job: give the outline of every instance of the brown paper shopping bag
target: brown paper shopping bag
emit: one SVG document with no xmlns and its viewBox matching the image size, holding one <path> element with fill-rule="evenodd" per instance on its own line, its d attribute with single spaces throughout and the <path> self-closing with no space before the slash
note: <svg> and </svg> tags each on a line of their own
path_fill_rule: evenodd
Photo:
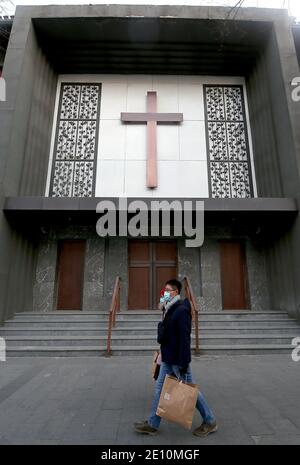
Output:
<svg viewBox="0 0 300 465">
<path fill-rule="evenodd" d="M 190 383 L 185 383 L 170 375 L 166 375 L 163 386 L 156 414 L 165 419 L 179 424 L 187 429 L 191 429 L 192 425 L 194 412 L 199 389 L 198 385 Z"/>
</svg>

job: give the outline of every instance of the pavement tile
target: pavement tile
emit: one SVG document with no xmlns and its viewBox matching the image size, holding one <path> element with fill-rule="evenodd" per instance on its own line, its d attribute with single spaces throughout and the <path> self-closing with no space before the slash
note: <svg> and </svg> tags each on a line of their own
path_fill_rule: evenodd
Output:
<svg viewBox="0 0 300 465">
<path fill-rule="evenodd" d="M 192 362 L 193 376 L 218 419 L 219 431 L 205 438 L 199 438 L 192 435 L 191 431 L 202 422 L 199 412 L 195 411 L 192 430 L 187 431 L 179 425 L 162 420 L 158 434 L 154 436 L 140 435 L 134 431 L 133 422 L 148 419 L 155 385 L 149 373 L 152 356 L 123 357 L 43 358 L 11 358 L 1 366 L 0 395 L 0 444 L 87 444 L 110 445 L 118 444 L 175 445 L 250 444 L 254 445 L 273 444 L 300 444 L 299 366 L 286 356 L 268 355 L 263 356 L 211 356 L 194 358 Z"/>
</svg>

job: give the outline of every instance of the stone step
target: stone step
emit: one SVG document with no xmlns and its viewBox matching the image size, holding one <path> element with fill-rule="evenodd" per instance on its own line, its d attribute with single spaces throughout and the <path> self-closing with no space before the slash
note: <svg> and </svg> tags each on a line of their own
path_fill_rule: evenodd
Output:
<svg viewBox="0 0 300 465">
<path fill-rule="evenodd" d="M 4 328 L 46 328 L 50 327 L 63 328 L 74 327 L 90 329 L 103 329 L 108 327 L 108 321 L 103 321 L 92 319 L 79 320 L 59 319 L 43 320 L 37 318 L 32 320 L 22 319 L 7 320 L 4 327 L 3 325 L 0 329 Z M 299 323 L 293 319 L 270 318 L 265 320 L 247 320 L 242 319 L 230 320 L 224 319 L 214 320 L 199 320 L 199 328 L 208 328 L 218 326 L 236 327 L 248 325 L 255 326 L 261 326 L 261 325 L 273 327 L 289 326 L 293 327 L 294 326 L 299 327 Z M 125 328 L 140 325 L 146 326 L 152 328 L 156 328 L 157 324 L 160 319 L 150 319 L 142 320 L 138 319 L 120 320 L 116 319 L 116 328 Z"/>
<path fill-rule="evenodd" d="M 228 345 L 230 344 L 222 345 L 211 345 L 201 346 L 200 355 L 252 355 L 275 354 L 287 354 L 288 357 L 287 360 L 291 360 L 292 349 L 291 345 L 287 344 L 266 344 L 248 345 L 244 344 Z"/>
<path fill-rule="evenodd" d="M 109 309 L 103 310 L 100 309 L 96 311 L 68 310 L 54 310 L 47 312 L 31 312 L 33 311 L 16 312 L 14 316 L 31 315 L 58 315 L 62 314 L 67 315 L 97 315 L 100 313 L 108 313 Z M 199 313 L 206 314 L 222 314 L 220 313 L 229 314 L 235 314 L 240 313 L 247 314 L 245 313 L 254 314 L 263 314 L 280 313 L 287 314 L 287 311 L 283 310 L 273 310 L 271 309 L 255 311 L 256 310 L 231 310 L 209 311 L 199 311 Z M 162 312 L 157 309 L 146 310 L 142 309 L 128 310 L 123 310 L 121 309 L 118 313 L 140 314 L 147 313 L 156 313 L 160 314 Z"/>
<path fill-rule="evenodd" d="M 14 357 L 34 357 L 38 356 L 59 357 L 73 357 L 78 356 L 80 357 L 93 356 L 97 357 L 106 355 L 106 348 L 98 346 L 57 346 L 53 347 L 33 346 L 27 346 L 25 347 L 11 347 L 7 349 L 7 358 Z M 262 344 L 254 346 L 252 345 L 227 345 L 218 345 L 202 346 L 199 356 L 204 355 L 233 355 L 242 354 L 246 355 L 277 354 L 286 354 L 290 360 L 291 349 L 291 345 L 281 344 Z M 111 351 L 111 355 L 124 355 L 131 356 L 140 355 L 152 355 L 154 351 L 158 349 L 157 345 L 149 346 L 121 346 Z"/>
<path fill-rule="evenodd" d="M 91 315 L 108 314 L 109 310 L 107 307 L 104 311 L 104 309 L 100 309 L 96 311 L 71 310 L 55 310 L 44 312 L 34 311 L 36 312 L 30 311 L 32 312 L 16 312 L 13 316 L 17 317 L 25 315 L 29 316 L 44 315 L 69 315 L 67 316 L 74 315 Z"/>
<path fill-rule="evenodd" d="M 71 315 L 65 314 L 43 314 L 39 313 L 35 315 L 29 315 L 25 314 L 16 316 L 12 319 L 6 321 L 33 321 L 37 320 L 46 322 L 47 321 L 61 321 L 65 320 L 72 321 L 108 321 L 109 313 L 97 314 L 92 315 L 90 314 L 69 314 Z"/>
<path fill-rule="evenodd" d="M 44 357 L 42 356 L 51 357 L 89 357 L 93 356 L 97 357 L 106 355 L 106 346 L 56 346 L 58 345 L 52 347 L 48 346 L 31 346 L 27 345 L 22 347 L 14 346 L 8 347 L 6 350 L 6 358 L 15 357 Z M 134 351 L 132 355 L 137 355 Z"/>
<path fill-rule="evenodd" d="M 103 336 L 107 335 L 107 327 L 101 329 L 93 328 L 95 327 L 88 328 L 77 326 L 78 327 L 71 326 L 63 328 L 59 327 L 12 327 L 4 327 L 0 328 L 0 336 L 14 336 L 27 335 L 42 336 L 74 335 Z M 201 326 L 199 331 L 200 337 L 207 335 L 226 335 L 226 337 L 236 333 L 241 334 L 279 334 L 294 334 L 297 330 L 300 336 L 300 325 L 286 325 L 284 326 L 277 327 L 267 326 L 255 326 L 251 325 L 237 326 L 221 326 L 203 327 Z M 115 327 L 113 330 L 113 334 L 118 336 L 125 335 L 141 335 L 145 334 L 156 336 L 156 327 L 149 326 L 135 327 L 131 326 L 125 327 Z M 192 331 L 194 334 L 194 327 Z"/>
<path fill-rule="evenodd" d="M 50 336 L 7 336 L 5 339 L 7 347 L 14 346 L 46 346 L 67 345 L 72 346 L 77 345 L 81 346 L 102 345 L 106 344 L 107 336 L 70 336 L 66 335 L 56 336 Z M 200 340 L 201 345 L 219 344 L 224 345 L 228 344 L 232 345 L 249 344 L 291 344 L 293 337 L 299 336 L 299 333 L 294 333 L 292 336 L 279 334 L 275 335 L 264 334 L 260 335 L 241 335 L 237 334 L 233 335 L 212 335 L 202 336 Z M 111 345 L 113 349 L 123 345 L 136 346 L 140 346 L 156 344 L 156 338 L 151 335 L 126 335 L 120 336 L 113 335 L 111 341 Z M 194 336 L 191 338 L 193 347 L 196 340 Z"/>
<path fill-rule="evenodd" d="M 222 321 L 231 320 L 235 321 L 240 320 L 250 321 L 261 320 L 277 319 L 284 320 L 290 320 L 288 313 L 284 312 L 204 312 L 199 313 L 199 321 Z"/>
<path fill-rule="evenodd" d="M 85 312 L 57 312 L 39 313 L 30 312 L 16 314 L 13 320 L 6 320 L 9 321 L 43 321 L 47 320 L 56 321 L 62 321 L 66 320 L 73 321 L 107 321 L 109 317 L 109 313 Z M 218 312 L 199 312 L 199 321 L 212 321 L 216 320 L 220 321 L 231 320 L 254 320 L 285 319 L 289 320 L 290 319 L 287 312 L 275 311 L 255 312 L 243 311 L 222 311 Z M 126 320 L 160 320 L 162 316 L 162 312 L 158 311 L 125 311 L 117 313 L 116 317 L 117 321 Z"/>
<path fill-rule="evenodd" d="M 238 334 L 245 335 L 243 334 L 256 335 L 265 335 L 263 334 L 276 335 L 291 335 L 299 333 L 300 336 L 300 326 L 298 325 L 272 327 L 274 326 L 256 326 L 258 327 L 248 325 L 248 327 L 244 326 L 244 327 L 235 326 L 225 327 L 200 327 L 199 332 L 200 337 L 208 335 L 216 336 L 221 335 L 228 337 L 231 335 Z"/>
<path fill-rule="evenodd" d="M 23 315 L 18 316 L 13 319 L 6 321 L 15 321 L 19 322 L 23 321 L 30 322 L 39 321 L 43 322 L 52 321 L 68 321 L 73 322 L 78 321 L 87 322 L 91 321 L 98 322 L 107 322 L 109 319 L 109 314 L 87 315 L 46 315 L 38 314 L 36 315 Z M 124 313 L 122 314 L 117 314 L 116 317 L 117 320 L 127 320 L 138 319 L 139 321 L 150 320 L 159 320 L 163 317 L 161 313 L 157 313 L 131 314 Z"/>
<path fill-rule="evenodd" d="M 91 346 L 106 347 L 107 337 L 105 336 L 67 336 L 63 335 L 61 336 L 9 336 L 5 338 L 6 343 L 6 347 L 10 348 L 11 346 L 16 347 L 24 347 L 29 346 L 33 347 L 38 346 L 44 347 L 67 346 Z M 152 336 L 146 336 L 139 338 L 133 335 L 134 336 L 112 337 L 111 344 L 112 347 L 131 345 L 132 346 L 141 346 L 149 344 L 156 344 L 156 339 Z"/>
<path fill-rule="evenodd" d="M 13 318 L 21 318 L 25 317 L 30 318 L 34 318 L 38 317 L 43 318 L 67 318 L 65 317 L 72 318 L 99 318 L 108 317 L 109 312 L 108 310 L 104 312 L 100 312 L 66 311 L 39 312 L 32 312 L 16 313 Z M 162 315 L 162 311 L 123 311 L 115 313 L 120 316 L 127 316 L 129 317 L 138 315 L 142 317 L 147 316 L 153 317 Z"/>
<path fill-rule="evenodd" d="M 8 320 L 0 330 L 0 336 L 5 338 L 7 350 L 7 357 L 14 356 L 102 356 L 106 354 L 106 346 L 108 323 L 108 313 L 100 312 L 57 311 L 46 313 L 39 313 L 29 312 L 17 314 L 14 319 Z M 291 344 L 293 338 L 300 335 L 300 324 L 294 319 L 289 318 L 287 312 L 269 311 L 256 312 L 238 311 L 227 311 L 225 312 L 203 312 L 199 314 L 199 330 L 201 353 L 206 354 L 238 354 L 291 353 L 293 348 Z M 116 326 L 113 330 L 111 345 L 113 355 L 135 355 L 152 354 L 159 346 L 156 341 L 156 329 L 162 315 L 161 311 L 122 311 L 117 314 Z M 194 328 L 193 327 L 192 338 L 192 348 L 195 343 Z"/>
<path fill-rule="evenodd" d="M 79 329 L 108 329 L 108 322 L 93 321 L 71 321 L 67 320 L 57 321 L 19 321 L 15 320 L 13 321 L 8 321 L 5 323 L 5 328 L 57 328 L 61 328 L 66 329 L 70 327 L 75 327 Z M 137 324 L 141 324 L 141 320 L 134 320 L 129 323 L 128 321 L 123 321 L 117 322 L 117 327 L 124 327 L 131 326 L 136 323 Z M 151 328 L 157 327 L 158 320 L 147 320 L 142 322 L 142 325 Z M 2 326 L 0 329 L 4 328 Z"/>
</svg>

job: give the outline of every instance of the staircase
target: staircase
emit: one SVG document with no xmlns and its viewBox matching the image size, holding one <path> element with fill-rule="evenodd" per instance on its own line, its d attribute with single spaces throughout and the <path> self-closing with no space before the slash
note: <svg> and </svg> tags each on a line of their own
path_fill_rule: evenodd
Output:
<svg viewBox="0 0 300 465">
<path fill-rule="evenodd" d="M 7 357 L 20 356 L 51 356 L 55 357 L 78 356 L 102 356 L 106 354 L 106 346 L 108 322 L 108 313 L 69 311 L 55 311 L 47 313 L 38 313 L 34 312 L 17 313 L 13 319 L 7 320 L 4 326 L 0 328 L 0 336 L 5 338 L 7 353 Z M 291 353 L 292 349 L 291 342 L 293 338 L 300 335 L 300 324 L 295 320 L 290 318 L 286 312 L 276 311 L 249 312 L 245 311 L 199 312 L 200 355 L 205 354 L 217 355 L 224 354 L 252 354 Z M 113 330 L 111 343 L 112 355 L 149 355 L 159 347 L 156 341 L 156 326 L 161 317 L 161 311 L 124 311 L 117 314 L 116 325 Z M 192 348 L 195 340 L 193 329 L 192 340 Z"/>
</svg>

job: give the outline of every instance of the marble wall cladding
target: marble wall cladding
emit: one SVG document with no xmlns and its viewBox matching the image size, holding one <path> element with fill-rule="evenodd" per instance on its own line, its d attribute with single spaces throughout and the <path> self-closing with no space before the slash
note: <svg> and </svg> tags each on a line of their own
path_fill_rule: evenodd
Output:
<svg viewBox="0 0 300 465">
<path fill-rule="evenodd" d="M 220 272 L 220 258 L 218 238 L 205 237 L 204 242 L 201 248 L 201 263 L 202 285 L 202 294 L 199 299 L 200 311 L 222 311 L 221 275 Z"/>
<path fill-rule="evenodd" d="M 36 277 L 33 292 L 33 311 L 42 312 L 53 311 L 54 301 L 55 278 L 56 270 L 56 266 L 57 246 L 55 241 L 49 237 L 48 238 L 42 239 L 40 243 L 37 263 L 36 272 Z"/>
<path fill-rule="evenodd" d="M 44 228 L 44 237 L 40 243 L 36 272 L 36 277 L 34 287 L 34 311 L 45 312 L 56 310 L 56 303 L 57 285 L 56 278 L 57 250 L 58 240 L 63 239 L 86 239 L 86 251 L 84 267 L 84 280 L 82 306 L 82 311 L 102 311 L 105 309 L 104 302 L 104 290 L 103 286 L 104 278 L 104 267 L 105 239 L 98 236 L 93 226 L 71 226 L 59 226 L 51 228 Z"/>
<path fill-rule="evenodd" d="M 195 247 L 185 247 L 184 240 L 179 238 L 178 243 L 178 277 L 181 281 L 185 276 L 189 276 L 195 297 L 201 311 L 218 311 L 222 310 L 221 282 L 220 281 L 220 262 L 217 239 L 205 239 L 201 248 Z"/>
<path fill-rule="evenodd" d="M 178 239 L 178 277 L 181 281 L 186 274 L 190 279 L 196 300 L 199 306 L 200 311 L 218 311 L 222 310 L 222 304 L 220 278 L 220 270 L 219 255 L 217 239 L 205 239 L 201 248 L 193 247 L 185 247 L 185 241 L 182 239 Z"/>
<path fill-rule="evenodd" d="M 128 239 L 125 237 L 114 237 L 106 240 L 105 260 L 104 287 L 104 302 L 108 311 L 111 301 L 115 280 L 118 275 L 121 279 L 121 309 L 126 310 L 128 305 L 127 301 L 128 291 Z"/>
<path fill-rule="evenodd" d="M 55 310 L 57 289 L 56 277 L 57 245 L 59 239 L 86 239 L 86 252 L 84 268 L 83 302 L 82 311 L 109 311 L 116 276 L 121 276 L 121 309 L 127 309 L 128 274 L 128 239 L 120 237 L 105 239 L 98 236 L 93 226 L 60 226 L 44 230 L 44 236 L 41 240 L 39 250 L 34 287 L 34 311 L 45 312 Z M 184 238 L 178 238 L 178 277 L 181 281 L 185 275 L 189 276 L 200 311 L 222 311 L 222 302 L 219 239 L 235 237 L 230 226 L 220 228 L 216 227 L 207 227 L 204 242 L 201 248 L 186 247 Z M 238 236 L 246 240 L 246 258 L 251 310 L 262 310 L 270 308 L 264 247 L 258 243 L 252 241 L 242 233 Z"/>
<path fill-rule="evenodd" d="M 83 304 L 83 311 L 95 311 L 99 310 L 104 311 L 104 298 L 103 300 L 104 292 L 103 284 L 104 278 L 104 263 L 105 243 L 105 239 L 98 236 L 96 232 L 88 238 L 87 241 L 84 274 Z"/>
<path fill-rule="evenodd" d="M 201 295 L 201 289 L 202 285 L 201 278 L 201 250 L 197 247 L 186 247 L 184 239 L 181 238 L 177 240 L 177 257 L 178 279 L 181 280 L 186 276 L 188 276 L 190 280 L 194 293 L 198 303 Z M 184 290 L 182 290 L 182 296 L 184 296 Z"/>
<path fill-rule="evenodd" d="M 271 309 L 270 300 L 269 289 L 267 275 L 267 271 L 265 254 L 265 250 L 263 246 L 247 240 L 246 245 L 246 258 L 248 274 L 248 283 L 249 289 L 251 310 L 258 311 L 269 309 Z"/>
</svg>

